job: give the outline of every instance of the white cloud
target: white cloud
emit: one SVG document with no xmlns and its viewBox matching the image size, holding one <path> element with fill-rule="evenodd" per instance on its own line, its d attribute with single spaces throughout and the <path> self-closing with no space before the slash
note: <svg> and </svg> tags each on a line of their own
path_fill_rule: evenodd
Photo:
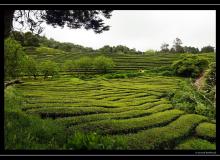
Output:
<svg viewBox="0 0 220 160">
<path fill-rule="evenodd" d="M 138 11 L 134 10 L 117 10 L 112 12 L 112 17 L 105 22 L 111 26 L 110 30 L 102 33 L 103 34 L 96 34 L 91 30 L 78 29 L 60 28 L 54 28 L 50 26 L 46 26 L 44 33 L 47 37 L 53 38 L 58 41 L 65 42 L 70 42 L 97 49 L 105 45 L 110 45 L 110 46 L 122 44 L 127 46 L 130 48 L 135 48 L 138 50 L 144 51 L 148 49 L 155 49 L 159 50 L 162 43 L 164 42 L 169 43 L 171 47 L 174 39 L 178 37 L 183 41 L 183 45 L 199 47 L 200 48 L 206 45 L 211 45 L 215 47 L 216 35 L 216 12 L 213 10 L 204 10 L 206 11 L 198 10 L 178 10 L 173 11 L 163 10 L 165 11 L 157 10 L 149 10 L 151 11 L 143 10 Z"/>
</svg>

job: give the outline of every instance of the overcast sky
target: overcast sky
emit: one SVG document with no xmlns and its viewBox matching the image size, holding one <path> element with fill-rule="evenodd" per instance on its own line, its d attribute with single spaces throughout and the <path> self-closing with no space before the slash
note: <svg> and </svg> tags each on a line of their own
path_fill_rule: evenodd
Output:
<svg viewBox="0 0 220 160">
<path fill-rule="evenodd" d="M 46 37 L 55 39 L 55 40 L 63 42 L 73 42 L 71 43 L 82 45 L 86 47 L 91 47 L 95 49 L 99 48 L 105 45 L 115 46 L 118 45 L 125 45 L 131 48 L 135 48 L 141 51 L 145 51 L 149 49 L 159 50 L 162 43 L 166 42 L 170 45 L 169 48 L 171 47 L 175 38 L 178 37 L 182 40 L 184 46 L 192 46 L 200 48 L 206 45 L 211 45 L 215 47 L 216 33 L 216 12 L 213 10 L 206 10 L 202 11 L 194 10 L 171 11 L 165 10 L 116 10 L 112 12 L 112 18 L 105 20 L 106 24 L 111 26 L 109 31 L 106 31 L 100 34 L 96 34 L 91 30 L 62 28 L 54 28 L 50 26 L 46 27 L 43 33 Z"/>
</svg>

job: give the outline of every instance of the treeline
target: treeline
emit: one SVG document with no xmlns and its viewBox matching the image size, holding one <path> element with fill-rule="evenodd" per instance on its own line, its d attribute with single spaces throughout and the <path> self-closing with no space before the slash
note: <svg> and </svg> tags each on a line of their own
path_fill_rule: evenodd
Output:
<svg viewBox="0 0 220 160">
<path fill-rule="evenodd" d="M 173 43 L 173 45 L 169 50 L 169 44 L 165 43 L 164 42 L 161 46 L 161 50 L 158 52 L 165 53 L 194 53 L 192 54 L 199 53 L 205 53 L 214 52 L 214 47 L 210 46 L 210 45 L 202 47 L 200 51 L 198 48 L 190 46 L 182 46 L 183 43 L 182 43 L 181 39 L 177 38 L 176 38 Z"/>
<path fill-rule="evenodd" d="M 62 43 L 54 40 L 54 39 L 51 38 L 49 39 L 44 36 L 37 35 L 30 32 L 22 33 L 24 32 L 13 31 L 12 33 L 11 31 L 10 37 L 14 39 L 20 43 L 23 47 L 37 47 L 41 46 L 51 48 L 58 49 L 67 52 L 79 52 L 90 53 L 95 51 L 93 49 L 88 47 L 84 47 L 80 45 L 78 45 L 71 43 L 65 43 L 67 42 Z"/>
<path fill-rule="evenodd" d="M 112 46 L 106 45 L 96 50 L 94 49 L 89 47 L 85 47 L 80 45 L 78 45 L 71 43 L 63 42 L 63 43 L 56 41 L 55 40 L 51 38 L 49 39 L 44 36 L 35 35 L 30 32 L 22 33 L 24 32 L 13 31 L 10 36 L 12 38 L 19 42 L 23 47 L 30 47 L 28 46 L 37 47 L 41 46 L 45 47 L 57 49 L 67 52 L 71 52 L 90 53 L 95 53 L 114 54 L 143 54 L 142 52 L 138 51 L 135 48 L 131 49 L 125 46 L 121 45 L 110 47 Z"/>
<path fill-rule="evenodd" d="M 79 75 L 81 70 L 82 72 L 83 73 L 92 69 L 94 72 L 99 73 L 106 73 L 111 71 L 111 70 L 115 65 L 112 59 L 104 56 L 100 56 L 93 58 L 87 57 L 85 56 L 75 60 L 68 60 L 63 63 L 63 65 L 60 65 L 53 61 L 49 60 L 41 62 L 38 61 L 27 55 L 26 54 L 23 48 L 20 43 L 12 38 L 7 38 L 4 43 L 4 76 L 5 80 L 9 80 L 17 78 L 23 75 L 33 76 L 36 79 L 38 75 L 44 76 L 44 79 L 58 75 L 59 71 L 72 72 L 72 73 L 76 71 Z"/>
</svg>

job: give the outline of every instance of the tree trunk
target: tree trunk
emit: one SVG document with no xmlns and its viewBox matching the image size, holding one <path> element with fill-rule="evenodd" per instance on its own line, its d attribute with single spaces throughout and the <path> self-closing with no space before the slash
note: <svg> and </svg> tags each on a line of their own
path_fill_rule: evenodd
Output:
<svg viewBox="0 0 220 160">
<path fill-rule="evenodd" d="M 4 38 L 7 38 L 9 36 L 11 29 L 12 31 L 13 25 L 13 18 L 15 10 L 4 10 Z"/>
</svg>

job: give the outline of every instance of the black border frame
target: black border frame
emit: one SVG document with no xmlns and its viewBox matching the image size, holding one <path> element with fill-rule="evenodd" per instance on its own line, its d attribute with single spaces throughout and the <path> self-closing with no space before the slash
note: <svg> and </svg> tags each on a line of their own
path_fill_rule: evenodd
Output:
<svg viewBox="0 0 220 160">
<path fill-rule="evenodd" d="M 105 150 L 99 151 L 84 151 L 62 150 L 4 150 L 4 144 L 4 130 L 0 129 L 1 135 L 0 134 L 1 139 L 0 144 L 0 156 L 4 155 L 11 156 L 24 156 L 22 155 L 31 156 L 49 156 L 53 155 L 60 156 L 115 156 L 113 155 L 120 156 L 178 156 L 215 156 L 220 154 L 219 139 L 216 135 L 216 154 L 212 151 L 206 151 L 211 153 L 210 155 L 202 151 L 187 150 L 178 151 L 180 150 L 152 150 L 136 151 L 138 150 L 132 151 L 121 151 L 123 150 L 115 151 L 103 151 Z M 61 8 L 70 9 L 102 9 L 125 10 L 216 10 L 216 52 L 218 52 L 217 42 L 217 15 L 218 13 L 217 9 L 220 5 L 209 5 L 203 4 L 199 5 L 189 4 L 180 5 L 174 4 L 168 4 L 160 5 L 150 4 L 146 5 L 142 4 L 111 4 L 107 5 L 99 4 L 89 4 L 85 5 L 79 4 L 45 4 L 39 5 L 24 4 L 20 5 L 1 5 L 0 7 L 4 9 L 63 9 Z M 0 115 L 2 128 L 4 128 L 4 107 L 1 107 L 1 111 Z M 4 45 L 3 32 L 1 38 L 2 42 L 2 54 L 4 51 Z M 218 128 L 218 122 L 219 116 L 216 116 L 216 128 Z M 0 77 L 4 77 L 4 71 L 3 69 Z M 220 112 L 219 111 L 218 107 L 216 107 L 216 113 Z M 3 27 L 1 22 L 2 32 L 4 29 L 4 25 Z M 219 134 L 218 129 L 216 132 L 217 136 Z M 217 53 L 216 62 L 219 57 Z M 3 23 L 3 18 L 1 15 L 1 19 Z M 2 61 L 2 69 L 4 63 Z M 4 99 L 0 101 L 4 103 Z M 2 56 L 1 60 L 3 60 L 3 53 Z M 2 84 L 2 88 L 4 88 L 3 83 Z M 203 153 L 198 154 L 199 152 L 203 152 Z M 4 81 L 4 78 L 2 80 Z M 218 104 L 218 102 L 215 103 Z M 217 67 L 218 69 L 218 64 Z M 4 91 L 3 93 L 4 96 Z"/>
</svg>

